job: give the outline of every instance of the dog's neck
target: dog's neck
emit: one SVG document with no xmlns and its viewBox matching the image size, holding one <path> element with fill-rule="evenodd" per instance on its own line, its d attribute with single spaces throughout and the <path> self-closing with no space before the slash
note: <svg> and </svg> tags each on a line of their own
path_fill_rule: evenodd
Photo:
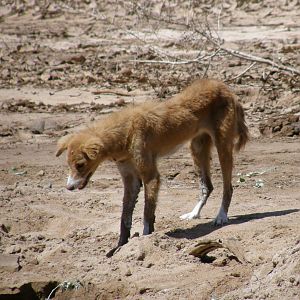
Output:
<svg viewBox="0 0 300 300">
<path fill-rule="evenodd" d="M 107 160 L 111 160 L 118 161 L 123 160 L 128 158 L 128 153 L 126 150 L 126 137 L 125 133 L 107 130 L 108 131 L 104 131 L 96 133 L 97 136 L 101 142 L 101 148 L 99 152 L 99 155 L 102 159 Z"/>
</svg>

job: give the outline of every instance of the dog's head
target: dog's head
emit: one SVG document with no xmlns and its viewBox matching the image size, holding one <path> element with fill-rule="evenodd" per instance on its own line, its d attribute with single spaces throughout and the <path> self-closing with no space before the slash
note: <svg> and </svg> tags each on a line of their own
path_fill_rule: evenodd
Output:
<svg viewBox="0 0 300 300">
<path fill-rule="evenodd" d="M 67 189 L 70 190 L 79 189 L 83 189 L 87 184 L 89 180 L 97 168 L 99 164 L 103 159 L 101 152 L 101 145 L 100 140 L 92 136 L 81 134 L 75 135 L 68 135 L 61 138 L 58 142 L 58 146 L 56 156 L 60 156 L 66 149 L 67 153 L 67 161 L 70 169 L 70 173 L 67 182 Z"/>
</svg>

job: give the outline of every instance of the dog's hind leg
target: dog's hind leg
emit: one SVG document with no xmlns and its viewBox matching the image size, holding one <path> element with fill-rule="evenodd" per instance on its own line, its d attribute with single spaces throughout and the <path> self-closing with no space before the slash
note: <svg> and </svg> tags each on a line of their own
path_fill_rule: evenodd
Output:
<svg viewBox="0 0 300 300">
<path fill-rule="evenodd" d="M 123 206 L 121 219 L 120 230 L 120 235 L 119 239 L 118 246 L 110 251 L 107 255 L 108 257 L 112 256 L 117 249 L 121 246 L 127 243 L 130 236 L 130 232 L 132 224 L 132 217 L 134 208 L 137 201 L 138 196 L 142 183 L 134 166 L 134 164 L 130 161 L 125 161 L 123 162 L 118 162 L 117 166 L 121 175 L 124 186 Z"/>
<path fill-rule="evenodd" d="M 196 137 L 192 140 L 191 145 L 191 151 L 195 166 L 198 173 L 200 177 L 200 195 L 199 200 L 197 204 L 191 212 L 185 214 L 180 217 L 182 219 L 190 220 L 194 218 L 199 218 L 201 210 L 206 203 L 209 196 L 213 190 L 213 187 L 210 176 L 210 165 L 211 153 L 212 141 L 211 137 L 207 134 L 203 134 Z"/>
<path fill-rule="evenodd" d="M 216 225 L 222 225 L 228 222 L 228 218 L 227 216 L 232 196 L 233 192 L 232 183 L 232 179 L 233 157 L 233 142 L 231 141 L 221 140 L 223 141 L 217 141 L 216 144 L 217 149 L 223 178 L 223 196 L 221 206 L 217 216 L 216 217 L 214 223 Z"/>
</svg>

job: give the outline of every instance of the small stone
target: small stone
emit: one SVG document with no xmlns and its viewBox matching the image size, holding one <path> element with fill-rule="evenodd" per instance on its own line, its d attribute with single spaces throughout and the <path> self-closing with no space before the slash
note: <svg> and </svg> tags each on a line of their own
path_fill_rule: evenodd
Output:
<svg viewBox="0 0 300 300">
<path fill-rule="evenodd" d="M 62 125 L 58 123 L 54 120 L 46 120 L 45 123 L 44 130 L 51 131 L 55 131 L 60 130 L 62 129 Z"/>
<path fill-rule="evenodd" d="M 146 292 L 150 290 L 151 289 L 144 287 L 140 289 L 139 292 L 141 294 L 143 294 L 148 293 Z"/>
<path fill-rule="evenodd" d="M 48 81 L 50 79 L 51 75 L 49 71 L 48 71 L 44 72 L 44 73 L 40 75 L 40 79 L 43 81 Z"/>
<path fill-rule="evenodd" d="M 125 105 L 126 103 L 124 99 L 118 99 L 115 103 L 116 105 L 121 107 Z"/>
<path fill-rule="evenodd" d="M 28 264 L 34 265 L 38 265 L 39 263 L 38 259 L 35 257 L 33 258 L 28 260 Z"/>
<path fill-rule="evenodd" d="M 128 269 L 125 274 L 126 277 L 127 275 L 127 277 L 132 275 L 132 272 Z"/>
<path fill-rule="evenodd" d="M 10 232 L 9 231 L 7 227 L 3 224 L 0 225 L 0 230 L 6 233 Z"/>
<path fill-rule="evenodd" d="M 6 126 L 2 127 L 0 125 L 0 136 L 5 137 L 14 135 L 13 134 L 13 129 L 9 127 Z"/>
<path fill-rule="evenodd" d="M 21 247 L 17 245 L 12 245 L 14 246 L 9 247 L 6 249 L 6 253 L 11 254 L 20 253 L 21 251 Z"/>
<path fill-rule="evenodd" d="M 128 68 L 123 68 L 120 72 L 121 75 L 125 77 L 131 77 L 132 73 L 132 70 Z"/>
<path fill-rule="evenodd" d="M 45 126 L 45 120 L 37 120 L 35 121 L 29 125 L 29 129 L 32 133 L 37 134 L 42 134 L 44 132 Z"/>
<path fill-rule="evenodd" d="M 289 281 L 292 283 L 296 282 L 295 281 L 295 276 L 290 276 Z"/>
<path fill-rule="evenodd" d="M 138 262 L 139 261 L 143 261 L 145 259 L 146 255 L 144 251 L 140 251 L 140 252 L 137 257 Z"/>
<path fill-rule="evenodd" d="M 45 175 L 45 171 L 44 170 L 40 170 L 37 174 L 37 176 L 41 176 L 41 177 Z"/>
<path fill-rule="evenodd" d="M 42 240 L 45 239 L 45 236 L 41 235 L 43 234 L 38 234 L 37 237 L 38 240 Z"/>
<path fill-rule="evenodd" d="M 150 268 L 155 265 L 152 263 L 148 263 L 146 266 L 146 268 Z"/>
</svg>

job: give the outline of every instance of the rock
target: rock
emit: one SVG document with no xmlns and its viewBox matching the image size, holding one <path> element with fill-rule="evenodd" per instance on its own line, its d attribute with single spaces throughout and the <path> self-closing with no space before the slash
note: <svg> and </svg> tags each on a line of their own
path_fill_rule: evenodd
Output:
<svg viewBox="0 0 300 300">
<path fill-rule="evenodd" d="M 146 256 L 146 255 L 145 251 L 142 249 L 141 248 L 138 254 L 137 259 L 139 261 L 144 261 L 144 260 Z"/>
<path fill-rule="evenodd" d="M 46 81 L 50 80 L 51 76 L 50 72 L 48 71 L 44 72 L 43 74 L 41 74 L 40 78 L 42 81 Z"/>
<path fill-rule="evenodd" d="M 45 121 L 44 130 L 47 131 L 45 130 L 49 131 L 52 130 L 50 131 L 55 131 L 63 129 L 62 128 L 62 126 L 54 120 L 47 120 Z"/>
<path fill-rule="evenodd" d="M 18 255 L 0 254 L 0 270 L 3 270 L 11 272 L 16 272 L 20 270 L 21 268 L 20 264 L 19 263 L 19 257 Z"/>
<path fill-rule="evenodd" d="M 6 228 L 5 224 L 1 224 L 0 226 L 0 230 L 3 232 L 8 233 L 9 231 L 7 227 Z"/>
<path fill-rule="evenodd" d="M 20 253 L 21 251 L 21 247 L 17 245 L 12 245 L 14 246 L 11 246 L 6 249 L 6 253 L 11 254 Z"/>
<path fill-rule="evenodd" d="M 8 127 L 4 126 L 6 127 L 0 127 L 0 136 L 4 137 L 7 136 L 11 136 L 13 135 L 13 131 L 12 128 Z"/>
<path fill-rule="evenodd" d="M 27 261 L 28 264 L 34 265 L 38 265 L 39 263 L 38 259 L 35 257 L 32 258 Z"/>
<path fill-rule="evenodd" d="M 126 67 L 127 68 L 123 68 L 120 72 L 121 75 L 125 77 L 131 77 L 132 73 L 132 70 L 131 69 Z"/>
<path fill-rule="evenodd" d="M 41 177 L 45 175 L 45 171 L 44 170 L 40 170 L 37 174 L 37 176 L 40 176 Z"/>
<path fill-rule="evenodd" d="M 115 103 L 116 105 L 121 107 L 126 105 L 126 103 L 124 99 L 118 99 Z"/>
<path fill-rule="evenodd" d="M 66 63 L 73 64 L 77 64 L 75 63 L 82 64 L 85 62 L 86 58 L 82 55 L 73 55 L 73 56 L 66 58 L 64 62 Z"/>
<path fill-rule="evenodd" d="M 37 120 L 35 121 L 29 125 L 29 129 L 32 133 L 37 134 L 42 134 L 44 132 L 45 126 L 45 120 Z"/>
</svg>

